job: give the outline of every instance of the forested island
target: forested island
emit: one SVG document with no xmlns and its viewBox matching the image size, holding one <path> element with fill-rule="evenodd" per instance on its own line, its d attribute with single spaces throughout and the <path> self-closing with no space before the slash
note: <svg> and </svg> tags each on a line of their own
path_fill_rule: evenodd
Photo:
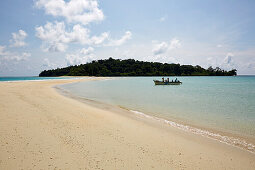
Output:
<svg viewBox="0 0 255 170">
<path fill-rule="evenodd" d="M 233 69 L 229 71 L 223 70 L 218 67 L 214 68 L 210 67 L 207 70 L 198 65 L 195 66 L 189 65 L 172 64 L 155 62 L 148 62 L 140 61 L 132 59 L 128 59 L 124 60 L 109 58 L 109 59 L 93 61 L 89 63 L 71 66 L 49 70 L 45 70 L 40 73 L 39 76 L 42 77 L 65 76 L 235 76 L 237 70 Z"/>
</svg>

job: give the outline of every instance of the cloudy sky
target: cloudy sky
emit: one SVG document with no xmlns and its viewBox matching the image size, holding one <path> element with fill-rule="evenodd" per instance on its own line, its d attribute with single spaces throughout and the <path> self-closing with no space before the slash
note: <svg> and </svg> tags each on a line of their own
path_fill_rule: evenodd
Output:
<svg viewBox="0 0 255 170">
<path fill-rule="evenodd" d="M 249 0 L 138 0 L 25 0 L 0 0 L 0 76 L 31 76 L 38 75 L 42 70 L 84 63 L 99 59 L 105 59 L 110 57 L 124 59 L 131 58 L 139 60 L 198 65 L 205 67 L 216 66 L 226 69 L 236 68 L 239 74 L 255 74 L 255 0 Z"/>
</svg>

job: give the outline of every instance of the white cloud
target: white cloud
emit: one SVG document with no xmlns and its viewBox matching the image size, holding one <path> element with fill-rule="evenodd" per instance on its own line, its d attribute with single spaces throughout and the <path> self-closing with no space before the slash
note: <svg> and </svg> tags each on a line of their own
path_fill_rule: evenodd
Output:
<svg viewBox="0 0 255 170">
<path fill-rule="evenodd" d="M 16 47 L 21 47 L 26 45 L 25 41 L 24 41 L 27 36 L 27 33 L 25 31 L 21 30 L 20 30 L 16 33 L 12 33 L 12 39 L 9 41 L 12 43 L 11 46 Z"/>
<path fill-rule="evenodd" d="M 66 31 L 66 27 L 64 23 L 65 22 L 57 22 L 53 23 L 49 22 L 44 25 L 45 26 L 40 26 L 35 28 L 36 32 L 36 36 L 43 41 L 43 48 L 45 51 L 54 52 L 62 52 L 66 51 L 67 48 L 69 43 L 78 43 L 84 45 L 100 45 L 108 41 L 107 45 L 105 46 L 117 46 L 121 45 L 126 41 L 131 38 L 131 32 L 129 31 L 126 32 L 121 39 L 117 40 L 112 40 L 109 35 L 109 33 L 105 32 L 98 36 L 94 36 L 90 37 L 90 30 L 78 24 L 73 26 L 71 30 L 72 31 Z"/>
<path fill-rule="evenodd" d="M 6 55 L 7 53 L 5 49 L 7 48 L 4 46 L 0 46 L 0 56 Z"/>
<path fill-rule="evenodd" d="M 67 54 L 66 57 L 66 61 L 68 66 L 71 65 L 78 65 L 84 63 L 85 64 L 87 60 L 86 57 L 82 56 L 81 56 L 78 54 Z"/>
<path fill-rule="evenodd" d="M 72 31 L 68 32 L 66 30 L 65 25 L 63 22 L 59 22 L 51 23 L 49 22 L 43 26 L 37 27 L 35 28 L 36 32 L 36 36 L 43 41 L 44 41 L 43 47 L 46 51 L 55 52 L 63 52 L 67 49 L 67 44 L 73 42 L 78 42 L 82 44 L 88 44 L 89 42 L 89 30 L 79 25 L 74 25 L 72 29 Z"/>
<path fill-rule="evenodd" d="M 91 44 L 90 37 L 89 39 L 90 30 L 81 26 L 82 25 L 74 25 L 73 27 L 73 31 L 69 33 L 67 33 L 66 38 L 67 40 L 68 38 L 69 42 L 78 42 L 82 44 Z"/>
<path fill-rule="evenodd" d="M 67 46 L 66 44 L 58 42 L 56 42 L 52 43 L 54 42 L 50 43 L 48 47 L 45 47 L 45 44 L 43 48 L 45 50 L 43 51 L 50 52 L 64 52 L 66 50 Z"/>
<path fill-rule="evenodd" d="M 222 63 L 223 63 L 223 61 L 220 62 L 222 62 L 220 65 L 218 62 L 218 61 L 217 57 L 213 56 L 215 57 L 208 57 L 206 61 L 205 60 L 206 65 L 205 63 L 205 68 L 211 67 L 215 68 L 216 67 L 222 67 Z M 198 65 L 200 64 L 199 62 Z"/>
<path fill-rule="evenodd" d="M 61 34 L 65 33 L 65 24 L 62 22 L 55 22 L 55 25 L 49 22 L 48 21 L 46 25 L 45 23 L 45 26 L 36 27 L 35 29 L 36 31 L 36 36 L 41 39 L 44 40 L 48 40 L 52 41 L 60 35 L 63 35 Z M 58 38 L 62 38 L 64 37 L 60 37 Z"/>
<path fill-rule="evenodd" d="M 27 60 L 29 56 L 30 58 L 31 54 L 32 53 L 24 52 L 20 55 L 21 54 L 18 54 L 10 56 L 10 60 L 20 61 Z"/>
<path fill-rule="evenodd" d="M 223 69 L 229 70 L 237 67 L 237 66 L 234 61 L 233 59 L 234 55 L 234 54 L 230 52 L 228 53 L 227 53 L 223 61 L 220 65 L 220 67 L 225 68 Z"/>
<path fill-rule="evenodd" d="M 179 40 L 175 38 L 174 38 L 169 42 L 171 43 L 163 42 L 154 44 L 154 46 L 152 50 L 153 54 L 155 55 L 159 55 L 164 53 L 168 50 L 172 50 L 178 48 L 182 47 L 181 46 L 180 40 Z"/>
<path fill-rule="evenodd" d="M 218 44 L 217 46 L 218 48 L 222 48 L 224 46 L 222 44 Z"/>
<path fill-rule="evenodd" d="M 29 59 L 27 58 L 31 56 L 31 54 L 30 53 L 24 52 L 20 54 L 9 52 L 11 51 L 6 51 L 6 47 L 4 46 L 0 46 L 0 59 L 1 63 L 14 61 L 15 62 L 23 61 Z"/>
<path fill-rule="evenodd" d="M 179 62 L 176 58 L 167 56 L 159 55 L 155 55 L 157 56 L 147 56 L 142 59 L 142 60 L 147 61 L 154 62 L 169 63 L 177 63 Z"/>
<path fill-rule="evenodd" d="M 46 23 L 45 26 L 36 27 L 35 29 L 36 31 L 36 35 L 37 37 L 45 42 L 44 46 L 47 46 L 45 50 L 48 51 L 52 52 L 55 51 L 65 51 L 66 47 L 65 43 L 70 40 L 67 40 L 65 30 L 65 24 L 62 22 L 55 22 L 55 25 L 49 22 Z"/>
<path fill-rule="evenodd" d="M 223 69 L 228 70 L 235 68 L 239 67 L 238 66 L 234 61 L 233 56 L 234 58 L 234 54 L 230 52 L 225 55 L 224 57 L 222 54 L 220 58 L 216 56 L 212 57 L 208 57 L 207 59 L 208 67 L 210 66 L 215 67 L 219 67 Z M 240 66 L 240 63 L 239 64 Z"/>
<path fill-rule="evenodd" d="M 28 59 L 31 55 L 31 54 L 26 52 L 20 53 L 8 51 L 5 46 L 0 46 L 0 74 L 4 75 L 2 76 L 6 76 L 9 74 L 14 71 L 16 71 L 16 75 L 20 73 L 23 74 L 20 72 L 24 71 L 26 66 L 18 67 L 22 65 L 19 64 L 24 64 L 23 62 L 28 60 Z M 18 71 L 16 70 L 20 68 L 22 68 Z"/>
<path fill-rule="evenodd" d="M 95 50 L 93 49 L 95 48 L 89 47 L 86 49 L 87 48 L 82 48 L 80 51 L 80 53 L 84 55 L 88 55 L 93 54 L 91 53 Z"/>
<path fill-rule="evenodd" d="M 102 10 L 100 9 L 99 9 L 97 0 L 71 0 L 67 2 L 63 0 L 37 0 L 36 2 L 35 0 L 35 5 L 37 8 L 44 9 L 46 13 L 46 14 L 51 15 L 57 17 L 63 17 L 68 21 L 66 22 L 79 23 L 85 25 L 91 22 L 98 21 L 100 21 L 104 19 L 104 15 Z"/>
<path fill-rule="evenodd" d="M 91 42 L 94 44 L 98 45 L 103 43 L 103 42 L 109 38 L 109 33 L 105 32 L 103 33 L 99 36 L 94 36 L 91 38 Z"/>
<path fill-rule="evenodd" d="M 124 35 L 119 39 L 117 40 L 109 39 L 109 43 L 105 45 L 108 46 L 119 46 L 123 44 L 128 40 L 132 38 L 132 33 L 130 31 L 126 31 Z"/>
<path fill-rule="evenodd" d="M 92 52 L 95 50 L 91 47 L 90 47 L 87 49 L 84 48 L 80 50 L 80 51 L 73 54 L 67 54 L 66 57 L 66 61 L 68 66 L 71 65 L 75 65 L 84 64 L 88 62 L 90 62 L 95 59 L 95 55 Z"/>
<path fill-rule="evenodd" d="M 158 55 L 166 52 L 169 46 L 166 42 L 161 42 L 161 43 L 154 45 L 154 47 L 152 51 L 154 55 Z"/>
<path fill-rule="evenodd" d="M 181 46 L 180 40 L 179 40 L 175 38 L 173 38 L 170 43 L 169 48 L 170 50 L 178 48 L 182 47 Z"/>
<path fill-rule="evenodd" d="M 234 54 L 232 53 L 227 53 L 226 57 L 224 59 L 224 63 L 229 65 L 232 64 L 233 60 L 232 57 L 234 57 Z"/>
<path fill-rule="evenodd" d="M 56 64 L 55 64 L 51 62 L 50 62 L 48 58 L 44 58 L 43 63 L 43 65 L 41 66 L 52 69 L 56 67 Z"/>
</svg>

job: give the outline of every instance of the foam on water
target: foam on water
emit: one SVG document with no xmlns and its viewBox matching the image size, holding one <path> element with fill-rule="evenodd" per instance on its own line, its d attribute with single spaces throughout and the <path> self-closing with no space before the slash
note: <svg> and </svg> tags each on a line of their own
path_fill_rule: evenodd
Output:
<svg viewBox="0 0 255 170">
<path fill-rule="evenodd" d="M 228 136 L 226 136 L 211 132 L 207 130 L 204 130 L 190 126 L 181 124 L 176 122 L 160 118 L 153 116 L 151 116 L 141 112 L 133 110 L 129 110 L 132 112 L 136 114 L 137 115 L 150 119 L 164 123 L 176 128 L 189 132 L 207 137 L 213 139 L 217 140 L 226 144 L 227 144 L 244 149 L 250 152 L 255 154 L 255 145 L 254 145 L 251 143 L 247 143 L 245 140 L 232 137 Z"/>
</svg>

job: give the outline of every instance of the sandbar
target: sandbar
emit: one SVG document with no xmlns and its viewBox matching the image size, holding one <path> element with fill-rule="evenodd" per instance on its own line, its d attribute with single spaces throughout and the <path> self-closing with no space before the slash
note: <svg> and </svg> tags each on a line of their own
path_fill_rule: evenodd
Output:
<svg viewBox="0 0 255 170">
<path fill-rule="evenodd" d="M 208 138 L 190 133 L 155 122 L 137 117 L 127 110 L 117 110 L 93 106 L 63 95 L 57 92 L 54 87 L 59 84 L 96 80 L 101 78 L 84 79 L 52 80 L 40 81 L 2 82 L 0 84 L 0 169 L 255 169 L 255 154 L 249 152 Z"/>
</svg>

